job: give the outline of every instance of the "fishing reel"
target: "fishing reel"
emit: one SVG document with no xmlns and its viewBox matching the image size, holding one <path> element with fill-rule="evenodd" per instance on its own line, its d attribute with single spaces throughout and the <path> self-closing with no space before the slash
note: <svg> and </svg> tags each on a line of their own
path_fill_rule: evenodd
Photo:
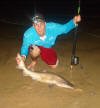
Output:
<svg viewBox="0 0 100 108">
<path fill-rule="evenodd" d="M 71 71 L 74 67 L 78 67 L 79 69 L 83 69 L 83 67 L 80 63 L 79 61 L 79 57 L 75 56 L 72 56 L 71 59 L 70 69 Z"/>
<path fill-rule="evenodd" d="M 75 56 L 72 56 L 71 61 L 71 65 L 75 65 L 79 64 L 79 57 Z"/>
</svg>

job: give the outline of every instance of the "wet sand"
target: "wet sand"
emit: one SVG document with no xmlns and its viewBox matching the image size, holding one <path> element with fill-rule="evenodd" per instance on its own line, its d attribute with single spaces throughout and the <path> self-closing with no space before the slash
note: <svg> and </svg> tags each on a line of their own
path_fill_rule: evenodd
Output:
<svg viewBox="0 0 100 108">
<path fill-rule="evenodd" d="M 29 77 L 24 77 L 21 70 L 17 70 L 16 67 L 16 63 L 15 59 L 17 52 L 20 52 L 22 33 L 18 32 L 18 28 L 17 26 L 4 24 L 2 23 L 0 27 L 0 108 L 99 108 L 100 106 L 100 28 L 93 28 L 89 29 L 89 32 L 83 30 L 85 29 L 81 29 L 78 33 L 78 38 L 77 45 L 76 56 L 78 56 L 80 60 L 80 64 L 84 67 L 81 70 L 79 65 L 75 66 L 74 66 L 72 70 L 70 70 L 70 65 L 72 50 L 72 40 L 73 33 L 68 33 L 69 38 L 61 39 L 57 39 L 56 44 L 54 47 L 57 53 L 60 62 L 59 66 L 55 69 L 52 69 L 45 64 L 39 57 L 38 62 L 35 68 L 36 71 L 40 71 L 44 69 L 45 69 L 49 72 L 53 72 L 64 77 L 64 78 L 68 80 L 74 84 L 76 88 L 79 88 L 83 90 L 82 92 L 58 87 L 50 88 L 49 89 L 48 84 L 40 83 L 36 81 L 34 81 Z M 30 57 L 28 57 L 26 65 L 30 64 Z"/>
</svg>

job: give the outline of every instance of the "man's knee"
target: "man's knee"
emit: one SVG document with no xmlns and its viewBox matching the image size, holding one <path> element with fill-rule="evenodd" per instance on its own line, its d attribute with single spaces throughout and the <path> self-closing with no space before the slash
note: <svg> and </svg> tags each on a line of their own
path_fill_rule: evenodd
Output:
<svg viewBox="0 0 100 108">
<path fill-rule="evenodd" d="M 55 65 L 49 65 L 50 67 L 54 69 L 57 68 L 57 67 L 59 63 L 59 61 L 58 58 Z"/>
<path fill-rule="evenodd" d="M 41 52 L 39 47 L 34 45 L 31 45 L 29 49 L 29 55 L 34 59 L 39 57 L 40 56 L 40 52 Z"/>
</svg>

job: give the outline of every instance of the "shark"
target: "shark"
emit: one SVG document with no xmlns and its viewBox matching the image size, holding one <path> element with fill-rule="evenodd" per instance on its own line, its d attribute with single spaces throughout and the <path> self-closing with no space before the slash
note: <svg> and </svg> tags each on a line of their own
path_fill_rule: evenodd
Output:
<svg viewBox="0 0 100 108">
<path fill-rule="evenodd" d="M 67 88 L 74 89 L 74 85 L 70 82 L 61 76 L 56 74 L 57 73 L 49 72 L 38 72 L 32 71 L 26 68 L 24 61 L 23 61 L 21 56 L 20 53 L 17 53 L 17 57 L 20 61 L 19 65 L 18 63 L 17 65 L 17 69 L 21 69 L 22 70 L 24 75 L 27 76 L 31 77 L 32 79 L 40 82 L 49 84 L 50 87 L 55 86 L 57 86 Z"/>
</svg>

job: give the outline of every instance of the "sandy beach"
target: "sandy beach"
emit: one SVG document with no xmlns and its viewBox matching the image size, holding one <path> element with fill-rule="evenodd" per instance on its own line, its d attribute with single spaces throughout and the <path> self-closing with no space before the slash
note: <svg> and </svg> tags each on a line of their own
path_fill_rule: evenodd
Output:
<svg viewBox="0 0 100 108">
<path fill-rule="evenodd" d="M 48 84 L 41 83 L 36 81 L 34 81 L 29 77 L 24 77 L 21 70 L 17 70 L 16 67 L 16 63 L 15 59 L 17 54 L 20 50 L 22 42 L 23 31 L 18 31 L 25 28 L 21 26 L 21 28 L 15 25 L 11 24 L 0 23 L 0 108 L 99 108 L 100 106 L 100 29 L 99 25 L 91 23 L 87 24 L 84 23 L 82 26 L 84 28 L 80 28 L 78 34 L 77 47 L 76 52 L 76 56 L 78 56 L 80 61 L 80 63 L 83 67 L 83 69 L 80 69 L 80 65 L 74 66 L 72 70 L 70 70 L 70 65 L 72 50 L 73 42 L 73 38 L 74 33 L 72 32 L 57 39 L 56 44 L 54 47 L 57 53 L 60 62 L 58 67 L 56 69 L 52 69 L 45 64 L 39 57 L 38 62 L 35 68 L 35 71 L 41 71 L 44 69 L 48 72 L 53 72 L 63 77 L 68 80 L 74 84 L 76 88 L 82 89 L 82 91 L 76 91 L 68 89 L 57 87 L 49 88 Z M 31 61 L 30 57 L 28 57 L 27 60 L 26 65 L 28 65 Z M 67 38 L 64 37 L 69 37 Z"/>
</svg>

